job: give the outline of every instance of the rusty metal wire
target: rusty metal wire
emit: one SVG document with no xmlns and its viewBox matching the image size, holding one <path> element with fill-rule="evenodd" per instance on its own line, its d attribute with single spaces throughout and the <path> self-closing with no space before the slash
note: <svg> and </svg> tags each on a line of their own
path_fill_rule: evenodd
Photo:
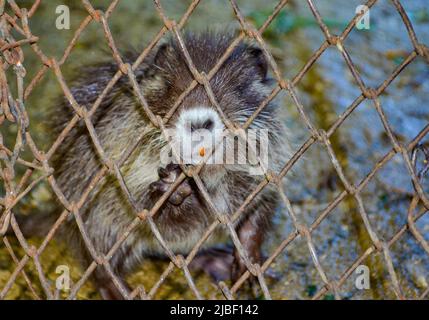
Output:
<svg viewBox="0 0 429 320">
<path fill-rule="evenodd" d="M 339 299 L 342 286 L 356 268 L 370 255 L 382 252 L 393 290 L 398 299 L 406 298 L 402 292 L 392 260 L 390 249 L 406 232 L 410 233 L 428 255 L 429 245 L 414 223 L 429 210 L 429 200 L 422 187 L 422 179 L 428 170 L 429 152 L 420 143 L 429 131 L 429 124 L 424 127 L 417 136 L 406 144 L 399 143 L 383 110 L 379 97 L 399 74 L 419 56 L 429 63 L 429 47 L 418 40 L 411 23 L 399 0 L 390 1 L 401 17 L 414 49 L 382 84 L 375 88 L 368 87 L 360 75 L 344 43 L 358 20 L 362 17 L 362 13 L 356 15 L 340 35 L 333 34 L 324 22 L 313 0 L 306 1 L 325 37 L 324 41 L 298 73 L 290 80 L 283 76 L 263 38 L 264 32 L 289 1 L 281 0 L 259 30 L 246 20 L 235 0 L 228 1 L 242 30 L 212 70 L 207 74 L 197 71 L 188 53 L 181 31 L 201 0 L 193 0 L 180 21 L 170 20 L 159 0 L 154 0 L 154 6 L 164 25 L 132 65 L 124 63 L 109 26 L 109 17 L 118 5 L 119 0 L 112 1 L 106 11 L 96 10 L 88 0 L 82 0 L 83 7 L 87 10 L 88 15 L 77 28 L 61 59 L 57 60 L 45 55 L 38 44 L 39 36 L 33 35 L 28 22 L 39 8 L 41 1 L 36 0 L 28 11 L 12 0 L 0 0 L 0 30 L 3 36 L 0 40 L 0 99 L 1 106 L 0 123 L 9 122 L 18 127 L 15 147 L 11 151 L 1 142 L 1 172 L 5 193 L 0 202 L 2 211 L 0 217 L 0 235 L 4 235 L 10 225 L 26 255 L 19 260 L 6 237 L 1 238 L 16 266 L 6 285 L 0 290 L 0 299 L 5 298 L 19 274 L 23 275 L 35 299 L 58 299 L 58 294 L 44 274 L 40 257 L 68 215 L 73 215 L 93 260 L 80 279 L 72 287 L 67 299 L 73 299 L 98 265 L 104 266 L 116 286 L 126 299 L 152 299 L 166 278 L 177 268 L 182 270 L 190 288 L 198 300 L 203 298 L 188 267 L 201 247 L 218 226 L 224 225 L 247 268 L 239 280 L 230 287 L 223 282 L 218 284 L 226 299 L 233 299 L 237 291 L 250 276 L 255 276 L 266 299 L 270 299 L 271 295 L 265 279 L 265 272 L 280 254 L 296 239 L 302 238 L 306 243 L 315 268 L 324 285 L 313 298 L 319 299 L 329 292 Z M 188 94 L 198 85 L 204 86 L 210 100 L 219 112 L 226 127 L 238 133 L 247 128 L 261 111 L 283 90 L 289 95 L 311 135 L 286 164 L 278 175 L 269 171 L 262 182 L 253 190 L 235 213 L 230 216 L 216 210 L 199 176 L 204 164 L 191 171 L 185 170 L 165 194 L 150 208 L 140 208 L 128 189 L 120 168 L 141 141 L 136 141 L 129 145 L 116 162 L 108 158 L 90 119 L 108 93 L 122 76 L 128 77 L 138 100 L 151 122 L 165 134 L 165 126 Z M 222 114 L 222 110 L 213 93 L 209 82 L 242 39 L 254 39 L 262 49 L 276 80 L 277 84 L 269 96 L 240 129 Z M 311 67 L 329 47 L 335 47 L 339 51 L 351 73 L 361 93 L 327 130 L 320 130 L 312 123 L 295 91 L 296 87 Z M 347 178 L 331 145 L 330 138 L 342 124 L 365 99 L 371 101 L 381 120 L 392 146 L 391 150 L 381 158 L 363 180 L 355 184 Z M 319 215 L 311 225 L 300 224 L 281 181 L 313 144 L 319 144 L 325 148 L 344 189 Z M 134 72 L 166 33 L 170 33 L 178 42 L 194 79 L 164 118 L 154 115 L 137 84 Z M 179 184 L 188 176 L 194 179 L 202 195 L 217 218 L 187 256 L 175 255 L 169 247 L 153 221 L 154 216 Z M 348 195 L 353 197 L 357 204 L 359 214 L 372 243 L 337 279 L 330 279 L 321 263 L 315 248 L 312 233 Z M 295 229 L 285 238 L 262 265 L 252 264 L 241 244 L 233 225 L 253 199 L 270 183 L 276 187 Z M 370 223 L 361 192 L 383 166 L 398 154 L 402 157 L 406 165 L 415 190 L 409 206 L 407 223 L 399 228 L 389 240 L 382 240 Z M 61 69 L 84 31 L 92 22 L 100 25 L 118 70 L 93 105 L 87 109 L 79 105 L 71 93 Z M 80 215 L 80 211 L 91 191 L 109 172 L 116 178 L 122 191 L 135 212 L 135 219 L 106 255 L 97 252 L 88 235 Z M 156 284 L 148 290 L 141 285 L 129 293 L 115 275 L 109 262 L 131 231 L 143 223 L 148 223 L 160 244 L 171 261 Z M 80 120 L 84 122 L 98 154 L 103 164 L 77 202 L 69 202 L 55 181 L 49 161 L 69 133 Z M 26 102 L 34 89 L 51 70 L 58 81 L 65 96 L 75 111 L 74 116 L 45 153 L 37 147 L 28 128 L 30 120 L 26 110 Z M 24 237 L 14 216 L 14 210 L 17 204 L 43 180 L 47 182 L 64 208 L 62 213 L 39 247 L 31 246 Z M 24 83 L 26 72 L 22 64 L 23 58 L 22 46 L 30 46 L 43 65 L 25 88 Z M 45 297 L 38 296 L 23 267 L 30 261 L 34 262 Z M 6 70 L 12 68 L 17 86 L 17 95 L 13 98 Z M 25 161 L 20 156 L 24 146 L 28 147 L 34 158 L 32 162 Z M 417 172 L 417 154 L 424 153 L 426 166 Z M 26 167 L 26 172 L 17 180 L 15 171 L 16 164 Z M 378 0 L 370 0 L 366 4 L 370 9 Z M 41 176 L 28 183 L 36 171 Z M 425 298 L 429 292 L 427 288 L 419 298 Z M 12 35 L 13 30 L 21 38 L 17 41 Z M 5 9 L 7 5 L 11 9 L 8 14 Z"/>
</svg>

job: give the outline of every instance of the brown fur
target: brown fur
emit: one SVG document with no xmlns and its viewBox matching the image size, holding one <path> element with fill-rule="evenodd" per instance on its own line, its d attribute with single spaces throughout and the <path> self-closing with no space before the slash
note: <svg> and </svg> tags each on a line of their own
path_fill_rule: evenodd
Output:
<svg viewBox="0 0 429 320">
<path fill-rule="evenodd" d="M 108 157 L 116 161 L 129 144 L 144 133 L 143 140 L 121 170 L 131 194 L 140 207 L 150 209 L 161 194 L 150 189 L 154 182 L 165 183 L 156 172 L 160 166 L 159 153 L 165 142 L 159 131 L 149 121 L 134 94 L 127 77 L 123 76 L 102 103 L 92 119 L 97 134 Z M 261 50 L 252 44 L 240 43 L 210 82 L 217 100 L 228 118 L 235 123 L 242 125 L 268 95 L 270 83 L 267 73 L 267 64 Z M 170 40 L 155 50 L 135 72 L 142 91 L 151 109 L 155 114 L 164 116 L 193 79 L 182 53 L 174 40 Z M 134 213 L 113 176 L 108 176 L 92 191 L 80 212 L 84 221 L 86 230 L 97 251 L 106 254 L 135 217 Z M 179 205 L 167 202 L 154 220 L 162 236 L 175 253 L 187 254 L 215 219 L 192 180 L 188 178 L 184 183 L 187 190 L 192 190 Z M 67 137 L 56 153 L 52 164 L 55 170 L 54 176 L 67 199 L 71 202 L 77 202 L 91 179 L 102 165 L 87 131 L 84 122 L 80 122 Z M 261 262 L 260 247 L 278 201 L 277 195 L 271 188 L 267 188 L 256 197 L 246 209 L 241 219 L 235 224 L 238 235 L 253 262 Z M 211 174 L 203 174 L 203 180 L 218 210 L 231 216 L 263 177 L 256 177 L 222 168 L 226 174 L 214 184 L 210 184 Z M 164 251 L 152 233 L 147 223 L 141 223 L 130 235 L 110 261 L 115 273 L 121 277 L 136 269 L 143 258 L 152 255 L 164 256 Z M 198 71 L 208 73 L 224 53 L 233 38 L 228 34 L 203 33 L 186 35 L 185 44 Z M 108 63 L 93 67 L 88 71 L 83 73 L 72 89 L 72 94 L 80 105 L 90 108 L 118 68 L 115 64 Z M 257 117 L 251 128 L 266 128 L 270 130 L 271 169 L 277 170 L 280 160 L 285 161 L 289 150 L 286 132 L 279 120 L 275 106 L 272 102 Z M 63 232 L 83 259 L 85 267 L 92 261 L 77 229 L 74 219 L 71 214 Z M 168 125 L 173 124 L 182 110 L 201 105 L 213 107 L 203 87 L 198 85 L 185 99 Z M 101 265 L 95 272 L 94 278 L 104 298 L 120 298 L 120 294 Z M 55 132 L 60 132 L 73 115 L 72 109 L 66 102 L 57 106 L 53 118 Z M 221 243 L 225 238 L 225 230 L 221 226 L 207 242 L 205 248 Z M 246 269 L 236 252 L 233 274 L 235 280 Z"/>
</svg>

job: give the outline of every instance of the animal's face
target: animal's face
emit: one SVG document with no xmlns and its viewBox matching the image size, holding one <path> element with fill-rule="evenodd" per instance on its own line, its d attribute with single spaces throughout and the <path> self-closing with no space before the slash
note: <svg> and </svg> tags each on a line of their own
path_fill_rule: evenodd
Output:
<svg viewBox="0 0 429 320">
<path fill-rule="evenodd" d="M 239 154 L 239 143 L 229 140 L 228 145 L 222 142 L 227 136 L 236 135 L 235 140 L 239 140 L 237 132 L 230 132 L 228 124 L 238 128 L 247 121 L 267 97 L 270 91 L 270 82 L 267 76 L 267 64 L 262 51 L 255 46 L 243 43 L 239 44 L 219 67 L 217 71 L 211 78 L 209 82 L 213 95 L 208 94 L 207 89 L 201 84 L 194 83 L 194 88 L 182 99 L 182 95 L 189 87 L 195 81 L 189 65 L 177 44 L 173 40 L 160 47 L 153 59 L 153 82 L 147 81 L 146 96 L 155 113 L 166 116 L 173 107 L 177 108 L 167 125 L 168 131 L 175 148 L 175 159 L 179 156 L 184 164 L 196 164 L 212 155 L 211 159 L 207 163 L 213 171 L 222 170 L 225 164 L 233 164 L 237 162 L 239 157 L 247 156 Z M 222 35 L 204 34 L 198 36 L 186 36 L 185 44 L 196 70 L 207 75 L 217 64 L 231 43 L 233 38 Z M 272 106 L 261 112 L 248 129 L 269 129 L 273 119 Z M 215 147 L 222 154 L 212 153 Z M 152 87 L 158 89 L 150 91 Z M 176 105 L 179 99 L 180 104 Z"/>
</svg>

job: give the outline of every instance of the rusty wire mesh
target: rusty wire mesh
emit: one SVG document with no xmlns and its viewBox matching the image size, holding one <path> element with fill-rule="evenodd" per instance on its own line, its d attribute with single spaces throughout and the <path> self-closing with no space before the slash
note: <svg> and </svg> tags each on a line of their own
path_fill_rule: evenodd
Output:
<svg viewBox="0 0 429 320">
<path fill-rule="evenodd" d="M 39 298 L 23 268 L 30 260 L 34 262 L 45 297 L 49 299 L 58 298 L 58 293 L 43 272 L 40 257 L 60 226 L 69 215 L 73 215 L 93 260 L 78 282 L 73 284 L 67 299 L 73 299 L 98 265 L 104 266 L 113 281 L 126 299 L 152 299 L 165 280 L 176 268 L 181 269 L 195 297 L 201 299 L 202 295 L 197 288 L 188 266 L 203 244 L 220 224 L 226 226 L 236 247 L 248 270 L 229 288 L 226 283 L 219 283 L 219 287 L 226 299 L 233 299 L 237 291 L 250 276 L 256 276 L 266 300 L 271 298 L 264 274 L 276 258 L 296 239 L 300 237 L 306 241 L 309 254 L 324 285 L 312 298 L 319 299 L 329 292 L 338 298 L 341 287 L 354 271 L 367 257 L 382 252 L 394 293 L 400 299 L 404 298 L 392 260 L 389 248 L 409 231 L 425 252 L 429 255 L 429 245 L 414 223 L 429 210 L 429 200 L 420 182 L 427 166 L 417 173 L 416 166 L 417 154 L 422 150 L 427 157 L 427 151 L 419 144 L 429 131 L 429 124 L 424 127 L 417 136 L 406 144 L 401 144 L 396 137 L 383 110 L 379 97 L 399 74 L 419 56 L 429 63 L 429 47 L 418 40 L 411 23 L 399 0 L 390 1 L 402 19 L 414 49 L 389 77 L 376 88 L 370 88 L 363 81 L 343 43 L 363 14 L 357 14 L 340 35 L 333 34 L 324 22 L 313 0 L 306 1 L 325 37 L 324 41 L 296 76 L 285 80 L 263 38 L 263 33 L 289 1 L 283 0 L 279 2 L 263 25 L 257 29 L 245 19 L 235 0 L 228 1 L 241 28 L 240 32 L 213 69 L 207 74 L 198 72 L 189 56 L 181 31 L 201 0 L 194 0 L 180 21 L 170 20 L 159 0 L 154 0 L 154 5 L 164 25 L 132 65 L 124 63 L 109 27 L 109 18 L 120 0 L 113 0 L 106 11 L 95 10 L 89 0 L 81 0 L 89 15 L 81 22 L 60 61 L 46 56 L 38 45 L 38 37 L 32 33 L 28 22 L 40 6 L 41 0 L 35 0 L 30 10 L 23 9 L 13 0 L 0 0 L 0 26 L 2 34 L 0 45 L 1 123 L 10 122 L 18 128 L 15 146 L 12 150 L 1 144 L 2 167 L 1 172 L 5 193 L 1 199 L 0 235 L 4 235 L 10 225 L 26 254 L 19 261 L 6 236 L 1 239 L 17 266 L 0 293 L 0 298 L 4 299 L 18 276 L 22 274 L 35 297 Z M 121 77 L 128 77 L 138 99 L 153 125 L 164 131 L 166 124 L 188 94 L 198 85 L 203 85 L 212 103 L 217 109 L 222 110 L 213 93 L 209 82 L 237 45 L 245 38 L 253 39 L 260 45 L 277 82 L 269 96 L 243 126 L 245 130 L 260 112 L 283 90 L 290 95 L 311 136 L 284 166 L 278 175 L 268 171 L 263 180 L 233 215 L 227 215 L 216 210 L 199 176 L 204 163 L 195 169 L 183 172 L 168 192 L 161 197 L 152 208 L 139 208 L 129 191 L 120 170 L 121 166 L 135 149 L 139 141 L 133 142 L 123 151 L 121 159 L 115 162 L 107 158 L 91 121 L 91 117 L 100 105 L 103 99 Z M 361 93 L 355 100 L 336 120 L 328 130 L 320 130 L 315 127 L 304 109 L 294 88 L 328 47 L 336 47 L 344 59 Z M 372 101 L 392 145 L 391 150 L 381 158 L 363 180 L 354 185 L 347 179 L 330 143 L 330 137 L 364 100 Z M 333 166 L 345 189 L 319 215 L 311 225 L 299 224 L 292 205 L 282 186 L 282 179 L 313 144 L 320 144 L 326 148 Z M 180 45 L 194 80 L 176 102 L 170 112 L 163 119 L 152 112 L 139 88 L 133 72 L 166 33 L 171 33 Z M 319 261 L 313 242 L 312 233 L 333 210 L 348 196 L 353 196 L 358 206 L 360 216 L 373 244 L 336 279 L 330 279 Z M 153 221 L 153 217 L 176 188 L 187 177 L 193 177 L 200 192 L 218 218 L 210 227 L 187 256 L 175 255 L 166 243 Z M 379 170 L 397 154 L 401 155 L 407 167 L 415 189 L 415 193 L 409 205 L 407 224 L 399 227 L 390 239 L 382 241 L 371 225 L 360 193 Z M 294 226 L 294 231 L 283 240 L 262 265 L 252 264 L 244 251 L 232 224 L 242 214 L 246 207 L 268 184 L 275 184 Z M 87 109 L 76 102 L 62 74 L 61 68 L 78 42 L 80 36 L 92 21 L 97 23 L 102 30 L 119 69 L 93 105 Z M 122 190 L 134 210 L 135 219 L 106 255 L 97 252 L 86 231 L 79 212 L 93 188 L 109 173 L 116 177 Z M 109 261 L 133 229 L 143 223 L 149 223 L 154 235 L 171 261 L 156 284 L 151 288 L 137 287 L 128 293 L 112 270 Z M 91 182 L 76 203 L 70 203 L 57 185 L 49 161 L 71 130 L 80 121 L 84 121 L 103 166 L 93 177 Z M 49 149 L 44 152 L 37 147 L 29 130 L 29 118 L 26 111 L 26 100 L 49 71 L 54 73 L 65 96 L 75 111 L 74 116 Z M 39 247 L 31 246 L 24 237 L 14 216 L 14 207 L 42 181 L 46 180 L 65 209 Z M 44 65 L 26 87 L 24 81 L 26 72 L 22 64 L 23 54 L 21 46 L 30 46 Z M 9 89 L 12 79 L 8 79 L 5 71 L 12 68 L 17 87 L 17 96 L 13 97 Z M 29 147 L 34 158 L 31 162 L 21 159 L 20 154 L 24 145 Z M 27 167 L 25 174 L 17 180 L 15 172 L 16 163 Z M 238 128 L 225 117 L 224 124 L 234 132 L 239 132 Z M 30 183 L 30 178 L 37 171 L 42 175 Z M 22 37 L 17 41 L 12 35 L 12 29 Z M 429 292 L 428 288 L 421 293 L 420 298 L 426 298 Z M 370 8 L 378 1 L 370 0 L 365 4 Z M 9 6 L 13 13 L 7 13 L 4 6 Z"/>
</svg>

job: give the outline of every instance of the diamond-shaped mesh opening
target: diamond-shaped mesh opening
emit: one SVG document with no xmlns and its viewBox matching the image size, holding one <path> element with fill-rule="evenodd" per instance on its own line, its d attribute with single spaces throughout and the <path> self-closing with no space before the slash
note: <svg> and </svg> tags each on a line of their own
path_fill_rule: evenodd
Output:
<svg viewBox="0 0 429 320">
<path fill-rule="evenodd" d="M 417 99 L 418 95 L 427 95 L 429 92 L 429 87 L 422 80 L 429 73 L 429 66 L 419 61 L 415 64 L 410 65 L 410 70 L 405 69 L 403 73 L 405 79 L 409 78 L 410 82 L 406 84 L 397 78 L 392 84 L 387 93 L 380 98 L 380 103 L 383 107 L 385 113 L 398 140 L 402 142 L 410 141 L 418 132 L 424 128 L 426 124 L 425 119 L 424 109 Z M 404 95 L 404 88 L 413 88 L 414 95 Z M 406 117 L 409 121 L 403 121 Z M 382 139 L 387 142 L 389 139 Z"/>
<path fill-rule="evenodd" d="M 398 275 L 399 282 L 404 294 L 414 299 L 418 299 L 423 294 L 426 287 L 425 282 L 428 276 L 428 272 L 425 266 L 428 262 L 427 256 L 424 255 L 422 251 L 415 250 L 418 244 L 413 236 L 409 234 L 404 234 L 403 238 L 399 242 L 394 244 L 391 249 L 393 264 Z M 402 267 L 400 267 L 401 261 L 406 255 L 407 257 L 406 261 Z"/>
<path fill-rule="evenodd" d="M 383 137 L 385 133 L 382 122 L 380 120 L 377 112 L 370 101 L 363 101 L 359 106 L 342 124 L 331 137 L 331 142 L 338 158 L 345 172 L 345 175 L 352 181 L 361 181 L 370 172 L 380 157 L 391 149 L 391 143 L 383 144 Z"/>
<path fill-rule="evenodd" d="M 30 23 L 45 6 L 38 1 L 19 4 L 8 0 L 6 10 L 2 12 L 2 61 L 0 82 L 2 87 L 2 121 L 6 129 L 15 126 L 16 143 L 2 141 L 2 174 L 3 186 L 1 203 L 0 228 L 1 236 L 10 228 L 18 240 L 9 240 L 9 235 L 2 238 L 1 251 L 7 253 L 14 265 L 11 271 L 1 272 L 0 298 L 16 298 L 17 283 L 25 282 L 34 298 L 80 298 L 96 268 L 104 268 L 106 277 L 125 299 L 166 297 L 159 294 L 162 286 L 173 292 L 168 298 L 178 297 L 185 286 L 191 290 L 182 296 L 194 298 L 219 298 L 221 293 L 227 300 L 237 297 L 252 276 L 265 299 L 284 297 L 278 283 L 271 293 L 270 267 L 282 263 L 285 253 L 290 260 L 298 256 L 296 267 L 302 275 L 309 270 L 307 281 L 292 277 L 288 279 L 295 289 L 299 284 L 305 286 L 286 297 L 293 298 L 351 298 L 353 293 L 348 286 L 354 272 L 363 262 L 371 266 L 371 279 L 383 282 L 385 297 L 373 293 L 373 298 L 394 297 L 427 297 L 428 289 L 420 279 L 421 290 L 409 289 L 406 272 L 398 261 L 398 254 L 407 251 L 397 249 L 404 234 L 414 241 L 424 264 L 429 253 L 428 239 L 423 233 L 427 225 L 415 222 L 424 217 L 429 205 L 423 180 L 427 170 L 429 151 L 421 143 L 429 130 L 427 125 L 404 141 L 396 136 L 380 97 L 394 80 L 416 59 L 429 62 L 429 49 L 415 34 L 413 26 L 399 0 L 392 0 L 391 4 L 405 29 L 412 46 L 392 72 L 384 75 L 382 82 L 366 82 L 360 71 L 346 40 L 361 14 L 356 15 L 342 26 L 330 24 L 313 0 L 301 5 L 296 12 L 311 12 L 311 22 L 319 27 L 320 43 L 306 47 L 306 61 L 298 72 L 290 75 L 265 40 L 264 34 L 280 15 L 288 1 L 279 1 L 261 24 L 241 2 L 226 1 L 241 32 L 222 57 L 227 57 L 240 40 L 252 40 L 260 46 L 269 64 L 275 83 L 269 101 L 280 93 L 288 96 L 302 126 L 304 141 L 294 149 L 290 159 L 283 159 L 283 170 L 266 173 L 257 185 L 251 186 L 241 205 L 228 215 L 211 204 L 211 196 L 199 175 L 204 165 L 192 171 L 184 170 L 166 194 L 157 201 L 152 208 L 139 208 L 123 166 L 132 155 L 141 139 L 125 144 L 119 157 L 110 157 L 107 141 L 101 141 L 92 118 L 118 81 L 129 80 L 137 101 L 153 126 L 164 132 L 166 123 L 189 92 L 196 86 L 201 85 L 218 111 L 222 109 L 212 92 L 210 80 L 222 63 L 222 58 L 211 72 L 204 73 L 197 71 L 183 41 L 183 30 L 191 16 L 197 13 L 200 1 L 189 1 L 188 7 L 174 9 L 177 2 L 166 10 L 168 2 L 154 1 L 154 26 L 159 25 L 136 60 L 127 61 L 115 35 L 122 27 L 112 22 L 121 5 L 119 1 L 105 2 L 83 0 L 81 5 L 82 21 L 77 23 L 73 36 L 50 52 L 38 39 L 47 36 L 36 32 Z M 194 80 L 164 119 L 155 115 L 148 105 L 136 82 L 136 70 L 150 52 L 167 34 L 179 42 Z M 167 198 L 187 176 L 192 177 L 200 194 L 216 218 L 186 256 L 176 254 L 153 219 Z M 379 117 L 390 145 L 365 176 L 351 179 L 333 141 L 356 109 L 363 101 L 372 105 Z M 329 122 L 319 125 L 311 111 L 310 100 L 301 93 L 300 84 L 327 49 L 340 53 L 335 57 L 345 63 L 357 92 L 356 100 L 340 112 L 332 112 Z M 234 224 L 264 188 L 274 188 L 282 204 L 278 212 L 289 220 L 284 237 L 276 243 L 262 264 L 251 262 Z M 367 187 L 382 168 L 396 157 L 400 158 L 414 187 L 409 193 L 406 222 L 394 224 L 392 237 L 381 236 L 370 217 L 371 209 L 364 196 Z M 117 68 L 100 91 L 96 101 L 83 106 L 68 80 L 66 64 L 73 63 L 73 50 L 79 50 L 78 39 L 93 33 L 105 43 Z M 206 291 L 191 269 L 191 263 L 213 233 L 221 227 L 227 230 L 233 246 L 247 270 L 235 283 L 218 282 L 218 295 Z M 287 183 L 295 178 L 287 176 L 314 145 L 322 149 L 337 187 L 334 193 L 326 196 L 311 218 L 290 198 Z M 66 194 L 60 188 L 51 164 L 54 155 L 78 124 L 87 130 L 91 145 L 96 152 L 99 163 L 91 173 L 86 173 L 87 186 L 74 197 Z M 167 258 L 167 263 L 161 263 L 159 279 L 138 284 L 129 291 L 111 265 L 120 250 L 124 250 L 132 244 L 130 233 L 143 224 Z M 30 125 L 36 117 L 30 107 L 30 96 L 41 94 L 37 91 L 48 74 L 57 81 L 73 115 L 53 144 L 45 148 L 39 140 L 36 127 Z M 80 274 L 72 276 L 71 290 L 65 295 L 55 288 L 49 252 L 55 234 L 64 223 L 73 224 L 90 260 Z M 87 209 L 97 192 L 103 192 L 103 182 L 117 186 L 117 201 L 107 204 L 113 206 L 123 201 L 131 213 L 127 224 L 120 226 L 120 235 L 107 248 L 99 248 L 92 237 L 97 230 L 90 230 L 84 222 L 91 216 Z M 26 239 L 15 216 L 27 195 L 43 191 L 48 186 L 62 207 L 62 213 L 49 232 L 38 242 Z M 329 237 L 323 239 L 322 227 L 329 222 L 355 228 L 357 236 L 364 235 L 363 243 L 340 272 L 331 272 L 327 256 L 341 253 L 329 251 Z M 26 75 L 24 56 L 31 55 L 41 62 L 39 72 Z M 344 223 L 338 211 L 350 211 L 355 221 Z M 248 127 L 258 113 L 264 111 L 267 99 L 243 127 Z M 229 118 L 223 118 L 225 126 L 234 130 Z M 424 157 L 423 167 L 417 167 L 422 153 Z M 374 0 L 366 2 L 369 7 L 377 4 Z M 25 145 L 28 155 L 23 159 Z"/>
</svg>

